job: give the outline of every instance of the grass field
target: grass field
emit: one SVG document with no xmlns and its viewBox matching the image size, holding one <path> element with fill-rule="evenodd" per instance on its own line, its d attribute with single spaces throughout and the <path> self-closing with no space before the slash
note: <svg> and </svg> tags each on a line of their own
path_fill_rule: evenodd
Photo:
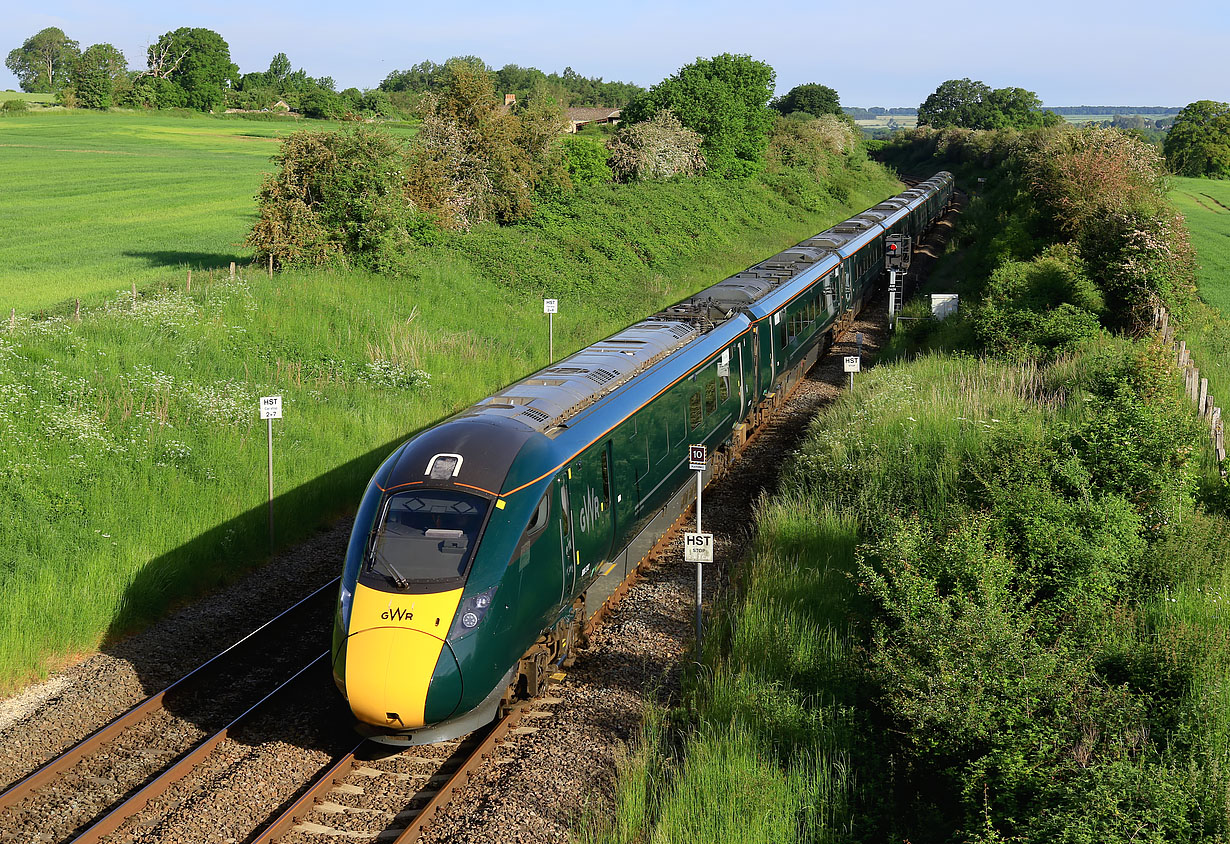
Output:
<svg viewBox="0 0 1230 844">
<path fill-rule="evenodd" d="M 1198 256 L 1198 286 L 1201 297 L 1230 317 L 1230 181 L 1208 179 L 1176 178 L 1169 198 L 1185 216 L 1187 227 Z"/>
<path fill-rule="evenodd" d="M 12 100 L 23 100 L 28 103 L 51 105 L 55 103 L 55 95 L 50 93 L 30 93 L 10 90 L 0 91 L 0 102 Z"/>
<path fill-rule="evenodd" d="M 554 344 L 560 357 L 882 199 L 899 187 L 877 164 L 847 174 L 844 206 L 818 188 L 802 209 L 761 183 L 696 180 L 603 188 L 515 227 L 482 226 L 415 253 L 415 279 L 326 271 L 277 274 L 273 279 L 243 266 L 240 280 L 197 273 L 190 294 L 184 290 L 183 255 L 227 259 L 226 239 L 242 237 L 255 186 L 280 125 L 164 115 L 74 115 L 12 120 L 30 151 L 21 167 L 3 154 L 4 167 L 19 183 L 19 210 L 0 208 L 5 229 L 21 229 L 22 245 L 0 244 L 10 254 L 45 254 L 65 266 L 64 275 L 45 275 L 41 299 L 27 290 L 32 274 L 5 274 L 0 291 L 33 309 L 79 294 L 88 299 L 78 323 L 69 309 L 0 320 L 0 496 L 7 504 L 0 535 L 0 690 L 155 617 L 171 604 L 243 573 L 267 553 L 264 517 L 264 430 L 254 416 L 258 396 L 281 394 L 287 417 L 275 426 L 277 517 L 279 542 L 293 543 L 353 506 L 371 472 L 395 442 L 546 363 L 541 294 L 561 299 Z M 155 227 L 160 218 L 175 217 L 175 205 L 157 198 L 168 191 L 192 196 L 172 232 Z M 63 204 L 76 218 L 84 245 L 63 241 Z M 47 180 L 49 160 L 72 168 L 72 181 Z M 128 210 L 112 221 L 100 193 Z M 133 276 L 145 282 L 135 303 L 127 288 Z M 90 216 L 104 219 L 106 235 L 90 232 Z M 73 613 L 59 610 L 72 595 Z"/>
<path fill-rule="evenodd" d="M 241 244 L 255 216 L 254 197 L 280 138 L 299 128 L 339 125 L 314 121 L 273 122 L 194 115 L 98 113 L 77 110 L 27 114 L 0 118 L 0 184 L 4 184 L 4 202 L 0 204 L 0 311 L 30 312 L 76 296 L 88 300 L 135 284 L 139 286 L 190 269 L 218 268 L 249 259 Z"/>
</svg>

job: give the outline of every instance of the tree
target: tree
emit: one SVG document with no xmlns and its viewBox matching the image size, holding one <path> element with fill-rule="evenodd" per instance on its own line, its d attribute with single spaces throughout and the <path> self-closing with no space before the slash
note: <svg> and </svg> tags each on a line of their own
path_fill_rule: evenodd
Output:
<svg viewBox="0 0 1230 844">
<path fill-rule="evenodd" d="M 1019 87 L 992 89 L 984 82 L 965 79 L 945 81 L 919 106 L 917 125 L 928 125 L 934 128 L 956 127 L 979 130 L 1014 128 L 1021 130 L 1058 124 L 1060 118 L 1052 112 L 1041 110 L 1041 102 L 1035 93 Z"/>
<path fill-rule="evenodd" d="M 975 128 L 983 123 L 986 110 L 986 100 L 992 89 L 984 83 L 965 78 L 958 80 L 949 80 L 941 84 L 919 107 L 917 119 L 918 124 L 941 128 L 953 126 L 968 128 Z"/>
<path fill-rule="evenodd" d="M 817 83 L 808 83 L 793 87 L 785 96 L 775 99 L 770 105 L 783 115 L 801 112 L 817 117 L 826 114 L 842 114 L 838 94 L 833 88 Z"/>
<path fill-rule="evenodd" d="M 224 102 L 226 85 L 237 77 L 238 69 L 231 61 L 228 44 L 217 32 L 202 28 L 181 28 L 164 34 L 147 51 L 147 75 L 168 81 L 178 92 L 161 89 L 159 99 L 159 106 L 178 105 L 209 112 Z"/>
<path fill-rule="evenodd" d="M 735 55 L 727 53 L 708 59 L 697 59 L 631 102 L 621 115 L 625 125 L 648 120 L 662 111 L 670 110 L 683 125 L 702 135 L 704 159 L 710 172 L 730 176 L 749 175 L 763 168 L 765 152 L 774 115 L 767 107 L 774 87 L 775 73 L 769 65 L 745 55 Z"/>
<path fill-rule="evenodd" d="M 267 74 L 270 80 L 284 81 L 291 70 L 291 65 L 290 61 L 285 53 L 280 52 L 272 58 Z"/>
<path fill-rule="evenodd" d="M 78 42 L 69 39 L 62 30 L 56 27 L 48 27 L 30 37 L 18 48 L 13 49 L 5 60 L 6 67 L 16 75 L 23 91 L 47 93 L 58 91 L 68 84 L 73 64 L 79 54 Z"/>
<path fill-rule="evenodd" d="M 123 53 L 110 43 L 91 45 L 73 64 L 73 86 L 79 103 L 82 107 L 101 109 L 109 108 L 115 101 L 117 92 L 128 83 L 127 63 Z"/>
<path fill-rule="evenodd" d="M 1185 176 L 1200 177 L 1230 178 L 1230 104 L 1206 100 L 1188 104 L 1176 118 L 1165 139 L 1163 147 L 1168 165 L 1174 173 Z"/>
</svg>

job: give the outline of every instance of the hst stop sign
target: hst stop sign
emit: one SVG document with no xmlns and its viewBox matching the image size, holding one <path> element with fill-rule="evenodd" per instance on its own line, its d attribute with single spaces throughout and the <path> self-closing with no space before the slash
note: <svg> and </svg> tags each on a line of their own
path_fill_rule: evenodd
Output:
<svg viewBox="0 0 1230 844">
<path fill-rule="evenodd" d="M 713 563 L 713 535 L 709 533 L 693 533 L 689 532 L 684 534 L 684 562 Z"/>
</svg>

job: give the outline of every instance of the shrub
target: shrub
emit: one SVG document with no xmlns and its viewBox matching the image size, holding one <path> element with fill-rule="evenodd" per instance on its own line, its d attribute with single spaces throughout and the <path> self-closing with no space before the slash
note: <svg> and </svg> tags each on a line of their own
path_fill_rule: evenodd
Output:
<svg viewBox="0 0 1230 844">
<path fill-rule="evenodd" d="M 587 137 L 572 135 L 562 139 L 559 143 L 565 167 L 572 185 L 583 186 L 608 183 L 613 180 L 613 173 L 608 163 L 612 154 L 601 141 Z"/>
<path fill-rule="evenodd" d="M 659 112 L 649 120 L 621 128 L 608 144 L 610 151 L 610 167 L 621 181 L 649 179 L 666 179 L 681 175 L 692 175 L 702 172 L 705 167 L 705 158 L 701 151 L 702 139 L 698 133 L 684 127 L 668 109 Z"/>
<path fill-rule="evenodd" d="M 19 99 L 5 100 L 0 108 L 5 112 L 10 114 L 15 113 L 25 112 L 29 110 L 28 104 L 25 100 Z"/>
</svg>

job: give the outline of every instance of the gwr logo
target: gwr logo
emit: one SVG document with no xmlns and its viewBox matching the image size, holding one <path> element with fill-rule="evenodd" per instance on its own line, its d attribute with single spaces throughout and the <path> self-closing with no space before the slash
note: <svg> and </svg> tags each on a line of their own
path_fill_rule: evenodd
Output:
<svg viewBox="0 0 1230 844">
<path fill-rule="evenodd" d="M 382 613 L 381 618 L 385 620 L 400 621 L 409 621 L 413 619 L 413 612 L 400 608 L 391 608 Z"/>
<path fill-rule="evenodd" d="M 587 533 L 594 528 L 601 511 L 599 500 L 591 487 L 587 488 L 581 502 L 581 507 L 578 519 L 579 527 L 583 533 Z"/>
</svg>

